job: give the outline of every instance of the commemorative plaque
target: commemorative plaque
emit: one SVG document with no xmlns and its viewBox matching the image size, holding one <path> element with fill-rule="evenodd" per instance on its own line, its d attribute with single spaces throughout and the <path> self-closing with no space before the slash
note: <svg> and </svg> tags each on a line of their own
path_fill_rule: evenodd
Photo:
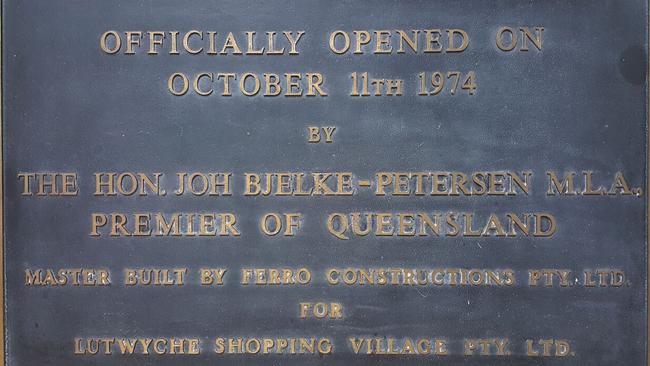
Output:
<svg viewBox="0 0 650 366">
<path fill-rule="evenodd" d="M 3 364 L 10 366 L 55 365 L 532 365 L 647 366 L 648 5 L 645 0 L 525 1 L 208 1 L 6 0 L 2 2 L 2 146 Z"/>
</svg>

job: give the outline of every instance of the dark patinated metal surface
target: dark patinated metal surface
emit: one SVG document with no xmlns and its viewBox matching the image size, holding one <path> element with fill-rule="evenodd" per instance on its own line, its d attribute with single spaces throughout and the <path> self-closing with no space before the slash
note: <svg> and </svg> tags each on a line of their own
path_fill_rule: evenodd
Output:
<svg viewBox="0 0 650 366">
<path fill-rule="evenodd" d="M 6 335 L 6 365 L 420 365 L 614 365 L 641 366 L 646 364 L 646 200 L 635 197 L 547 197 L 544 171 L 590 170 L 607 178 L 622 170 L 634 186 L 646 187 L 646 115 L 647 2 L 643 1 L 268 1 L 3 1 L 3 94 Z M 533 170 L 533 194 L 527 197 L 376 197 L 369 188 L 351 197 L 244 197 L 241 193 L 243 172 L 291 172 L 348 171 L 369 180 L 378 171 L 425 171 Z M 383 211 L 449 211 L 552 212 L 561 223 L 553 238 L 357 238 L 342 242 L 327 233 L 324 222 L 328 212 Z M 213 30 L 219 32 L 306 30 L 298 56 L 147 56 L 143 48 L 134 56 L 106 55 L 97 47 L 100 34 L 108 30 Z M 327 98 L 173 97 L 166 89 L 167 76 L 176 72 L 320 72 L 327 76 Z M 236 212 L 241 238 L 90 238 L 90 213 L 99 211 Z M 330 267 L 511 268 L 517 272 L 517 285 L 510 288 L 487 287 L 329 286 L 321 274 Z M 327 47 L 329 32 L 336 30 L 449 28 L 464 28 L 471 36 L 470 48 L 459 54 L 335 55 Z M 234 172 L 232 197 L 92 197 L 95 171 L 165 172 L 172 179 L 175 172 Z M 196 336 L 204 341 L 201 356 L 74 356 L 75 337 L 123 337 Z M 327 336 L 336 344 L 332 355 L 216 355 L 211 350 L 216 336 Z M 347 341 L 350 336 L 441 337 L 449 340 L 450 356 L 354 356 Z M 534 288 L 527 286 L 527 269 L 566 268 L 578 272 L 599 267 L 624 269 L 629 284 L 621 288 Z M 110 268 L 114 284 L 109 287 L 25 287 L 25 268 Z M 479 86 L 474 96 L 415 97 L 419 71 L 475 70 Z M 22 197 L 18 172 L 77 172 L 81 194 L 74 199 Z M 243 268 L 308 267 L 315 276 L 309 286 L 264 287 L 240 286 L 238 269 Z M 131 288 L 121 285 L 122 268 L 187 267 L 193 278 L 182 288 Z M 349 96 L 350 73 L 358 71 L 405 78 L 408 88 L 403 97 L 355 99 Z M 545 27 L 543 52 L 506 53 L 496 50 L 493 33 L 502 25 Z M 258 217 L 267 212 L 302 212 L 305 225 L 297 237 L 266 237 L 258 230 Z M 512 345 L 509 357 L 463 357 L 463 338 L 508 337 Z M 340 301 L 346 307 L 344 320 L 299 320 L 296 305 L 303 300 Z M 575 356 L 567 358 L 533 358 L 525 356 L 524 339 L 570 339 Z M 199 267 L 228 267 L 233 277 L 222 287 L 201 287 L 196 280 Z M 305 127 L 311 124 L 338 126 L 334 144 L 306 144 Z"/>
</svg>

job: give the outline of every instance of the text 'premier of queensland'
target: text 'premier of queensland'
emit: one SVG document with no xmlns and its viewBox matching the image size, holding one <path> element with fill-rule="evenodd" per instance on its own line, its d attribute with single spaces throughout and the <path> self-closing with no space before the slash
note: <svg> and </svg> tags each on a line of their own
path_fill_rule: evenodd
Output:
<svg viewBox="0 0 650 366">
<path fill-rule="evenodd" d="M 2 366 L 54 365 L 175 366 L 223 365 L 302 366 L 400 365 L 483 366 L 529 365 L 648 366 L 648 0 L 341 1 L 157 0 L 2 0 L 2 282 Z"/>
</svg>

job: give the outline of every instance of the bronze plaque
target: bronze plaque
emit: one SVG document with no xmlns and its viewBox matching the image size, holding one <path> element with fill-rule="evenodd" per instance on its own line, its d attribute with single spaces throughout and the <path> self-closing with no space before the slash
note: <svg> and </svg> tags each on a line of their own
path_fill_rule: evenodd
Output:
<svg viewBox="0 0 650 366">
<path fill-rule="evenodd" d="M 6 0 L 2 2 L 3 343 L 3 363 L 8 366 L 57 365 L 460 365 L 647 366 L 648 4 L 646 0 L 336 1 Z"/>
</svg>

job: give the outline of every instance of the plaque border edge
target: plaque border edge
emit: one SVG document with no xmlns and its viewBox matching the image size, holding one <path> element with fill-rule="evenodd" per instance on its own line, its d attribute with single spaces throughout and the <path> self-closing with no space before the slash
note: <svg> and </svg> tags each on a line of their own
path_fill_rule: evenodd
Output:
<svg viewBox="0 0 650 366">
<path fill-rule="evenodd" d="M 645 340 L 646 354 L 646 366 L 650 366 L 650 282 L 648 278 L 650 274 L 650 193 L 650 125 L 650 0 L 648 0 L 646 3 L 646 64 L 645 90 L 646 108 L 645 132 L 646 136 L 645 155 L 646 166 L 645 167 L 645 198 L 646 196 L 645 225 L 646 232 L 645 239 L 646 261 L 646 269 L 645 278 L 646 286 L 645 293 L 646 311 L 645 315 L 646 319 L 646 336 Z"/>
<path fill-rule="evenodd" d="M 4 78 L 3 80 L 4 38 L 4 14 L 5 0 L 0 5 L 0 242 L 0 292 L 3 296 L 0 296 L 0 326 L 2 330 L 0 334 L 0 366 L 4 366 L 7 358 L 5 345 L 6 339 L 6 325 L 5 318 L 6 314 L 5 307 L 5 278 L 4 273 L 5 263 L 5 252 L 4 248 L 5 244 L 4 227 L 4 173 L 4 131 L 3 127 L 4 123 L 4 111 L 3 107 L 4 103 Z"/>
</svg>

